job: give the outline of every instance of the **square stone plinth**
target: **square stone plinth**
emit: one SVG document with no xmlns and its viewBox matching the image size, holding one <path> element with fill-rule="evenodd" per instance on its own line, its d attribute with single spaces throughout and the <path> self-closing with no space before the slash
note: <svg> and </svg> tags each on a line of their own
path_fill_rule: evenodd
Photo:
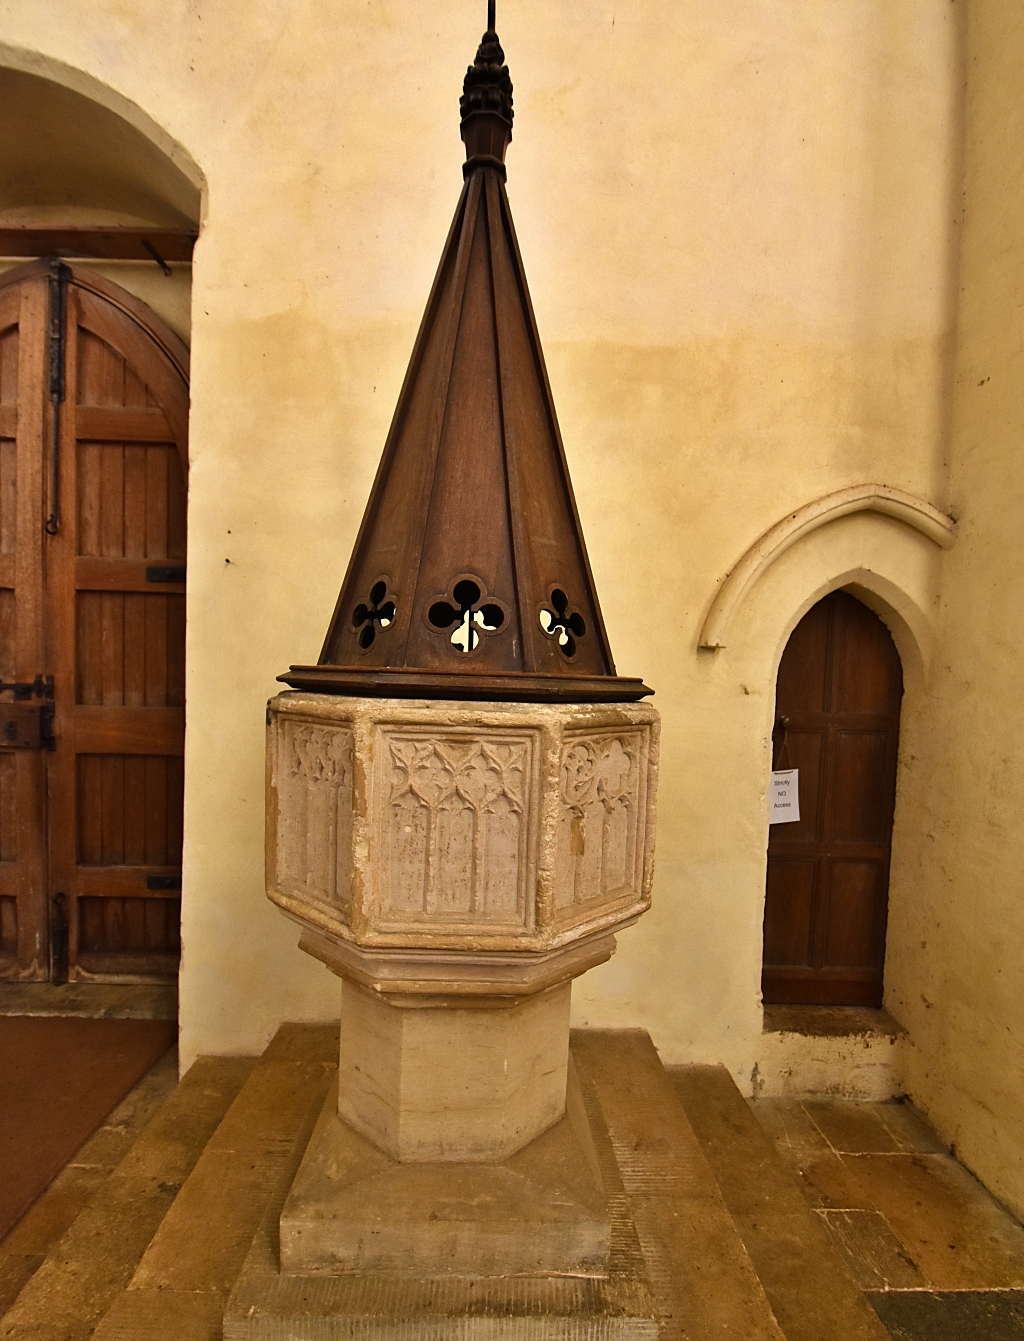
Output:
<svg viewBox="0 0 1024 1341">
<path fill-rule="evenodd" d="M 544 1274 L 598 1276 L 608 1272 L 611 1226 L 596 1148 L 574 1068 L 569 1066 L 565 1116 L 518 1153 L 499 1163 L 400 1163 L 362 1137 L 337 1115 L 333 1094 L 327 1100 L 280 1217 L 280 1258 L 282 1273 L 327 1275 L 362 1273 L 396 1276 L 506 1276 Z"/>
<path fill-rule="evenodd" d="M 595 1223 L 594 1209 L 610 1224 L 607 1258 L 600 1274 L 515 1274 L 510 1257 L 506 1275 L 453 1274 L 434 1259 L 418 1275 L 356 1269 L 330 1275 L 323 1270 L 287 1271 L 280 1254 L 292 1231 L 287 1218 L 297 1207 L 297 1194 L 312 1191 L 314 1182 L 330 1175 L 331 1157 L 323 1131 L 336 1123 L 332 1095 L 317 1121 L 317 1133 L 299 1162 L 301 1142 L 276 1196 L 272 1198 L 226 1307 L 223 1324 L 224 1341 L 468 1341 L 657 1341 L 660 1314 L 592 1077 L 570 1066 L 570 1111 L 582 1106 L 589 1137 L 561 1173 L 564 1187 L 581 1211 L 582 1223 Z M 517 1205 L 509 1198 L 504 1243 L 533 1234 L 541 1220 L 536 1211 L 546 1195 L 556 1203 L 558 1161 L 550 1157 L 561 1124 L 500 1167 L 537 1186 L 532 1215 L 516 1223 Z M 349 1202 L 370 1230 L 375 1181 L 369 1163 Z M 374 1167 L 401 1178 L 401 1169 L 365 1142 L 361 1150 Z M 600 1178 L 600 1206 L 590 1178 L 596 1163 Z M 393 1225 L 408 1213 L 392 1205 L 388 1215 Z M 474 1176 L 484 1173 L 486 1166 L 461 1166 Z M 430 1211 L 421 1201 L 417 1208 L 431 1227 Z M 417 1176 L 432 1166 L 409 1166 L 409 1172 Z M 579 1165 L 587 1166 L 588 1176 L 580 1180 Z M 444 1203 L 431 1209 L 444 1216 Z"/>
</svg>

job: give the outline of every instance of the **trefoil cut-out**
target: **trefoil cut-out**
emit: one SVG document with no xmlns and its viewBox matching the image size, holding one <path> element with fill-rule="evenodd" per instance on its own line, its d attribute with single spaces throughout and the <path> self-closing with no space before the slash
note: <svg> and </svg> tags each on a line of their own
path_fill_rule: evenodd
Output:
<svg viewBox="0 0 1024 1341">
<path fill-rule="evenodd" d="M 549 596 L 549 606 L 542 607 L 539 612 L 540 627 L 547 636 L 556 640 L 559 652 L 566 658 L 573 658 L 577 649 L 577 640 L 586 635 L 586 622 L 579 612 L 571 609 L 567 594 L 560 588 L 556 587 L 551 589 Z"/>
<path fill-rule="evenodd" d="M 507 610 L 504 604 L 487 595 L 480 579 L 472 575 L 462 575 L 455 580 L 446 596 L 431 603 L 426 612 L 427 625 L 435 632 L 446 634 L 455 651 L 462 654 L 473 653 L 480 645 L 483 637 L 501 632 L 507 621 Z"/>
<path fill-rule="evenodd" d="M 396 601 L 388 595 L 388 584 L 386 578 L 381 578 L 372 587 L 367 602 L 362 602 L 356 606 L 352 616 L 352 628 L 358 635 L 358 645 L 361 651 L 367 651 L 373 644 L 377 635 L 378 625 L 381 632 L 385 631 L 393 625 L 396 612 Z"/>
</svg>

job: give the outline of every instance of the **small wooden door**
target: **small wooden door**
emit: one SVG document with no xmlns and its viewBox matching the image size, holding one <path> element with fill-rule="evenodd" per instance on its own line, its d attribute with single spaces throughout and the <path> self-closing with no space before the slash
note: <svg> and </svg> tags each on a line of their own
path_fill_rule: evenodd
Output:
<svg viewBox="0 0 1024 1341">
<path fill-rule="evenodd" d="M 891 636 L 880 618 L 852 596 L 840 590 L 815 605 L 794 630 L 780 663 L 777 684 L 773 767 L 799 769 L 800 821 L 770 826 L 764 927 L 763 1000 L 774 1003 L 881 1006 L 891 840 L 894 808 L 900 707 L 903 689 L 901 663 Z"/>
<path fill-rule="evenodd" d="M 156 980 L 175 975 L 179 951 L 181 824 L 183 793 L 185 519 L 188 403 L 187 350 L 139 301 L 107 280 L 42 261 L 0 279 L 0 677 L 0 977 L 24 979 Z M 45 743 L 3 737 L 5 718 L 17 714 L 16 730 L 40 709 Z"/>
</svg>

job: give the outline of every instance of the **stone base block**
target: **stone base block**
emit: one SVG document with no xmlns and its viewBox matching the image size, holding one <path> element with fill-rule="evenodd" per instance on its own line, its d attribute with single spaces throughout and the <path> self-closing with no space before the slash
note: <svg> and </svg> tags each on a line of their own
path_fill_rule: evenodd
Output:
<svg viewBox="0 0 1024 1341">
<path fill-rule="evenodd" d="M 587 1277 L 607 1274 L 612 1229 L 597 1154 L 574 1068 L 569 1066 L 565 1116 L 541 1136 L 502 1163 L 400 1163 L 369 1142 L 336 1115 L 333 1094 L 328 1098 L 279 1219 L 281 1273 L 305 1275 L 371 1274 L 411 1277 L 496 1277 L 548 1274 Z"/>
<path fill-rule="evenodd" d="M 234 1289 L 223 1324 L 223 1341 L 659 1341 L 659 1321 L 645 1283 L 616 1277 L 606 1285 L 566 1278 L 479 1280 L 406 1280 L 357 1277 L 317 1280 L 301 1277 L 275 1279 L 245 1275 Z"/>
<path fill-rule="evenodd" d="M 560 1120 L 564 1112 L 571 986 L 569 981 L 538 995 L 488 1007 L 457 999 L 429 1005 L 429 1000 L 390 999 L 343 980 L 338 1111 L 344 1121 L 398 1161 L 411 1162 L 504 1160 Z"/>
<path fill-rule="evenodd" d="M 607 1094 L 600 1098 L 591 1073 L 570 1063 L 566 1119 L 495 1170 L 481 1165 L 447 1166 L 453 1180 L 432 1208 L 421 1198 L 382 1198 L 376 1225 L 373 1212 L 378 1189 L 392 1179 L 428 1177 L 438 1166 L 397 1164 L 354 1133 L 340 1143 L 332 1093 L 308 1146 L 301 1139 L 257 1232 L 224 1312 L 223 1341 L 500 1341 L 658 1341 L 660 1313 L 602 1111 Z M 460 1214 L 477 1215 L 475 1234 L 487 1228 L 492 1248 L 510 1249 L 501 1275 L 448 1275 L 452 1261 L 431 1260 L 418 1276 L 351 1270 L 339 1275 L 317 1270 L 292 1275 L 282 1270 L 281 1252 L 295 1248 L 292 1216 L 302 1195 L 322 1196 L 326 1184 L 342 1197 L 349 1188 L 347 1229 L 370 1243 L 378 1227 L 397 1233 L 411 1214 L 418 1218 L 407 1232 L 408 1243 L 436 1223 L 430 1212 L 454 1227 Z M 608 1252 L 601 1274 L 515 1274 L 530 1256 L 522 1247 L 534 1236 L 556 1238 L 545 1226 L 568 1223 L 568 1202 L 576 1207 L 577 1224 L 603 1225 L 599 1237 Z M 686 1264 L 694 1251 L 693 1241 L 680 1239 L 680 1253 L 664 1261 L 658 1248 L 658 1281 L 686 1281 L 672 1314 L 690 1319 L 689 1294 L 717 1295 L 723 1288 L 719 1274 L 699 1263 L 691 1278 Z M 491 1183 L 492 1224 L 466 1200 L 459 1176 L 484 1179 L 489 1171 L 519 1182 L 523 1191 L 503 1209 Z M 631 1168 L 651 1150 L 664 1159 L 664 1115 L 659 1105 L 647 1121 L 648 1103 L 640 1102 L 646 1125 L 630 1135 Z M 312 1203 L 305 1211 L 310 1246 L 332 1218 L 325 1202 L 315 1231 Z M 347 1183 L 336 1157 L 346 1151 L 368 1161 Z M 631 1067 L 617 1057 L 613 1088 L 630 1090 Z M 493 1232 L 505 1217 L 504 1244 L 498 1243 Z M 702 1238 L 706 1202 L 701 1200 L 698 1240 Z M 676 1219 L 670 1215 L 672 1230 L 664 1244 L 675 1243 Z M 638 1034 L 656 1066 L 660 1064 L 645 1037 Z M 767 1337 L 752 1321 L 749 1337 Z M 510 1256 L 517 1236 L 519 1258 Z M 735 1335 L 749 1335 L 742 1323 Z"/>
</svg>

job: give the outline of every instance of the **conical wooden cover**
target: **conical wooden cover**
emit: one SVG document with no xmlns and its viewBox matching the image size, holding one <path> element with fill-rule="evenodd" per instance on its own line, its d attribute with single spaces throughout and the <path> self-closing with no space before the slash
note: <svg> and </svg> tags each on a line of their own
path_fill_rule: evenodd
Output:
<svg viewBox="0 0 1024 1341">
<path fill-rule="evenodd" d="M 294 667 L 281 679 L 292 686 L 341 693 L 510 700 L 623 701 L 651 693 L 639 680 L 616 677 L 583 540 L 504 184 L 503 152 L 511 133 L 511 83 L 491 75 L 503 57 L 495 35 L 488 32 L 467 78 L 462 133 L 467 145 L 466 181 L 415 346 L 379 469 L 318 667 Z"/>
</svg>

